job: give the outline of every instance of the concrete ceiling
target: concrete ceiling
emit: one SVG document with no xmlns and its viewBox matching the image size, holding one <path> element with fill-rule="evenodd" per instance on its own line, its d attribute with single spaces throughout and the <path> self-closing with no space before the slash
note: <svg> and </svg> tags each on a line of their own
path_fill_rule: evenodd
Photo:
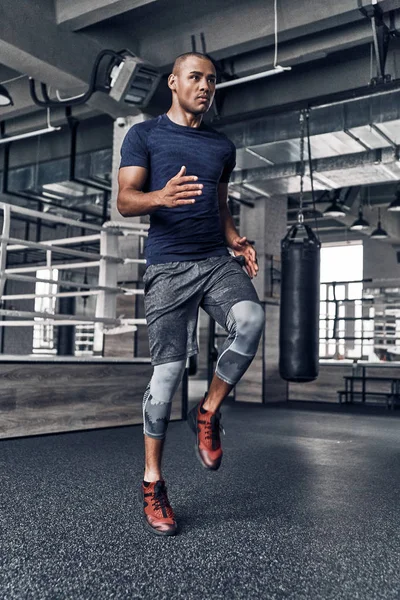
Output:
<svg viewBox="0 0 400 600">
<path fill-rule="evenodd" d="M 391 201 L 400 177 L 400 164 L 396 147 L 400 144 L 400 40 L 396 35 L 400 27 L 400 0 L 383 0 L 378 2 L 391 33 L 386 69 L 393 82 L 370 88 L 370 97 L 349 102 L 343 99 L 365 94 L 377 68 L 373 48 L 373 28 L 366 12 L 374 6 L 372 0 L 338 0 L 331 2 L 316 0 L 278 0 L 279 64 L 291 66 L 293 71 L 219 91 L 208 118 L 234 141 L 238 149 L 238 158 L 231 189 L 244 198 L 260 195 L 290 198 L 288 217 L 292 219 L 299 193 L 299 109 L 311 102 L 310 127 L 315 190 L 318 198 L 327 189 L 357 190 L 342 196 L 349 215 L 343 219 L 324 221 L 324 228 L 340 236 L 357 213 L 361 197 L 366 202 L 365 211 L 383 208 Z M 274 0 L 204 0 L 200 2 L 184 2 L 176 0 L 2 0 L 0 7 L 0 83 L 4 81 L 14 100 L 14 106 L 0 109 L 0 119 L 5 121 L 7 133 L 23 130 L 43 119 L 43 111 L 32 102 L 28 87 L 28 76 L 45 83 L 66 98 L 86 91 L 96 56 L 105 48 L 117 51 L 127 48 L 158 68 L 165 76 L 147 111 L 152 115 L 168 108 L 169 97 L 165 79 L 177 54 L 191 50 L 193 42 L 201 52 L 204 43 L 207 52 L 216 59 L 221 70 L 239 77 L 272 68 L 274 59 Z M 104 113 L 116 117 L 134 113 L 138 110 L 114 101 L 105 94 L 97 91 L 78 111 L 82 118 Z M 384 224 L 395 240 L 400 243 L 399 216 L 385 213 Z M 51 111 L 54 122 L 62 123 L 65 118 L 63 108 Z M 304 182 L 306 203 L 310 201 L 310 180 L 307 171 Z M 316 206 L 320 214 L 328 204 L 329 193 Z"/>
</svg>

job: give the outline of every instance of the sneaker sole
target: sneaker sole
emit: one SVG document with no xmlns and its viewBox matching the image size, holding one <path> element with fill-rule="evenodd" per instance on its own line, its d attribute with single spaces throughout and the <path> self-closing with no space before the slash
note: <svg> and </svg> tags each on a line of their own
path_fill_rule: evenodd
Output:
<svg viewBox="0 0 400 600">
<path fill-rule="evenodd" d="M 198 430 L 197 425 L 197 413 L 195 408 L 190 411 L 187 418 L 190 429 L 194 432 L 196 437 L 195 448 L 195 453 L 197 458 L 204 469 L 209 470 L 215 471 L 219 469 L 221 461 L 215 466 L 211 467 L 205 464 L 202 459 L 199 451 L 198 444 L 198 438 L 197 434 Z"/>
<path fill-rule="evenodd" d="M 159 531 L 151 526 L 148 522 L 145 515 L 143 511 L 143 504 L 144 502 L 143 497 L 143 493 L 141 489 L 139 489 L 138 494 L 138 499 L 140 507 L 142 511 L 142 515 L 141 517 L 145 528 L 155 535 L 162 536 L 173 536 L 177 534 L 178 530 L 176 526 L 175 530 L 167 531 Z"/>
</svg>

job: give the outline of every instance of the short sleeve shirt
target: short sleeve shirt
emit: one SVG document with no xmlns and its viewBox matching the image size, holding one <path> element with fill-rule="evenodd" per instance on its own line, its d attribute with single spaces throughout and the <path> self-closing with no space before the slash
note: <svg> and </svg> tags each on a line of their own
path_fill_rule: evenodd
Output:
<svg viewBox="0 0 400 600">
<path fill-rule="evenodd" d="M 222 256 L 228 253 L 220 221 L 218 201 L 218 183 L 223 182 L 227 183 L 235 166 L 236 154 L 235 146 L 225 135 L 202 123 L 199 128 L 177 125 L 165 115 L 134 125 L 128 132 L 122 144 L 120 168 L 131 166 L 146 167 L 148 175 L 143 192 L 161 190 L 170 179 L 178 173 L 182 166 L 186 166 L 186 175 L 198 175 L 198 182 L 203 184 L 203 194 L 195 197 L 196 203 L 173 208 L 161 207 L 150 215 L 150 228 L 145 250 L 147 265 L 167 262 L 204 259 L 214 256 Z"/>
</svg>

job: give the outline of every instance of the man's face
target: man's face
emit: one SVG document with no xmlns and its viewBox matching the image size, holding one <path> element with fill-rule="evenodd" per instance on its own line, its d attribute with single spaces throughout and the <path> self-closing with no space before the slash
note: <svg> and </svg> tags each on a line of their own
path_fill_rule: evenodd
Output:
<svg viewBox="0 0 400 600">
<path fill-rule="evenodd" d="M 189 57 L 181 64 L 178 74 L 170 76 L 170 86 L 176 93 L 180 106 L 186 111 L 196 115 L 206 113 L 212 104 L 215 92 L 216 78 L 215 70 L 213 65 L 209 60 L 196 57 Z"/>
</svg>

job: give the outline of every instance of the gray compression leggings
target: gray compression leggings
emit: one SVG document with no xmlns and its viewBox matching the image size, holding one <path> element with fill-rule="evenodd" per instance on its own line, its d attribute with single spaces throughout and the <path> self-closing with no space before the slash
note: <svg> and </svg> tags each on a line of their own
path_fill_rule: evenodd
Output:
<svg viewBox="0 0 400 600">
<path fill-rule="evenodd" d="M 229 384 L 234 385 L 238 382 L 249 366 L 256 353 L 264 325 L 265 316 L 261 305 L 252 301 L 242 301 L 235 304 L 228 313 L 226 324 L 228 335 L 217 360 L 216 373 L 219 378 Z M 143 419 L 145 435 L 157 439 L 164 439 L 170 418 L 172 399 L 181 381 L 187 360 L 182 360 L 154 366 L 153 375 L 146 389 L 143 400 Z"/>
</svg>

